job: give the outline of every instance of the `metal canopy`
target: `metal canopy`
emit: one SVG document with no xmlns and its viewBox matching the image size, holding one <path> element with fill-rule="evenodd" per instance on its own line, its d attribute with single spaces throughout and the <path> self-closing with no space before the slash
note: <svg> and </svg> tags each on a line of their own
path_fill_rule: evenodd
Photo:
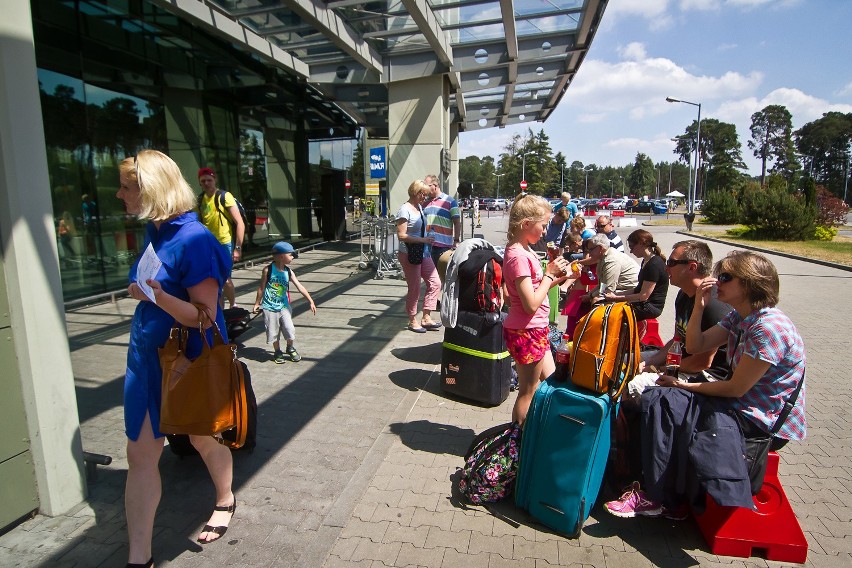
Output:
<svg viewBox="0 0 852 568">
<path fill-rule="evenodd" d="M 233 42 L 241 32 L 253 53 L 287 53 L 289 71 L 308 69 L 305 80 L 376 136 L 387 135 L 387 87 L 391 82 L 432 75 L 449 75 L 451 115 L 461 131 L 546 120 L 561 99 L 589 49 L 609 0 L 154 0 L 168 9 L 182 11 L 197 18 L 200 12 Z M 280 68 L 281 56 L 268 62 Z M 265 41 L 270 45 L 265 49 L 258 44 Z"/>
</svg>

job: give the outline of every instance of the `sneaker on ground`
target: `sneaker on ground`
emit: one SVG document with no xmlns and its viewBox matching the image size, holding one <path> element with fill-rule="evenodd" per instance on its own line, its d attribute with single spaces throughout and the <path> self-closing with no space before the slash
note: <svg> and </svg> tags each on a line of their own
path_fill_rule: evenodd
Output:
<svg viewBox="0 0 852 568">
<path fill-rule="evenodd" d="M 662 511 L 662 505 L 649 500 L 641 489 L 639 482 L 634 481 L 626 490 L 619 500 L 612 501 L 605 503 L 604 507 L 610 513 L 616 516 L 624 518 L 631 518 L 638 515 L 655 517 L 660 515 Z"/>
<path fill-rule="evenodd" d="M 287 353 L 289 356 L 291 361 L 293 362 L 297 362 L 301 360 L 301 357 L 295 348 L 292 347 L 287 349 Z"/>
<path fill-rule="evenodd" d="M 689 509 L 686 504 L 682 504 L 678 506 L 673 508 L 669 508 L 664 506 L 662 509 L 662 516 L 667 519 L 677 521 L 683 521 L 687 519 L 689 515 Z"/>
<path fill-rule="evenodd" d="M 284 353 L 280 351 L 276 351 L 274 355 L 274 362 L 277 364 L 281 364 L 285 363 L 287 359 L 286 358 Z"/>
</svg>

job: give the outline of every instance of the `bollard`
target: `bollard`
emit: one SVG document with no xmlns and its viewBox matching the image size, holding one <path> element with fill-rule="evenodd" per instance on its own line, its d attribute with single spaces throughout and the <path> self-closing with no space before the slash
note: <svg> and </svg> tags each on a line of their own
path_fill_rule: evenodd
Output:
<svg viewBox="0 0 852 568">
<path fill-rule="evenodd" d="M 106 466 L 111 464 L 112 458 L 109 456 L 83 451 L 83 455 L 86 471 L 87 481 L 92 482 L 97 479 L 97 466 L 100 465 Z"/>
</svg>

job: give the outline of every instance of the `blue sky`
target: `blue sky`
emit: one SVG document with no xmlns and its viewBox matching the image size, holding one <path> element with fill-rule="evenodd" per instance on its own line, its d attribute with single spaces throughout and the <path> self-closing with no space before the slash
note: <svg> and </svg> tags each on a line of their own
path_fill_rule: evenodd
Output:
<svg viewBox="0 0 852 568">
<path fill-rule="evenodd" d="M 770 104 L 784 104 L 792 114 L 794 130 L 830 111 L 852 112 L 852 48 L 850 42 L 852 2 L 845 0 L 611 0 L 588 56 L 554 112 L 546 122 L 461 133 L 459 157 L 491 155 L 496 158 L 514 134 L 545 129 L 554 152 L 562 151 L 569 161 L 618 166 L 633 162 L 637 152 L 645 152 L 654 162 L 674 160 L 672 137 L 680 135 L 697 116 L 696 106 L 665 102 L 667 96 L 702 104 L 702 117 L 736 124 L 749 174 L 760 175 L 760 165 L 747 146 L 751 114 Z"/>
</svg>

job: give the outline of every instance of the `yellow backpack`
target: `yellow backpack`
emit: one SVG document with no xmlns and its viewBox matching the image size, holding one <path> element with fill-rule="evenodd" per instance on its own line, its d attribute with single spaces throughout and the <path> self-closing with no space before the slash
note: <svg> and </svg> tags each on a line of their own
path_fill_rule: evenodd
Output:
<svg viewBox="0 0 852 568">
<path fill-rule="evenodd" d="M 598 304 L 578 322 L 573 335 L 573 347 L 570 364 L 571 381 L 576 385 L 600 393 L 609 393 L 613 399 L 618 398 L 626 384 L 637 374 L 640 361 L 639 340 L 636 318 L 632 307 L 623 301 L 618 303 Z"/>
</svg>

